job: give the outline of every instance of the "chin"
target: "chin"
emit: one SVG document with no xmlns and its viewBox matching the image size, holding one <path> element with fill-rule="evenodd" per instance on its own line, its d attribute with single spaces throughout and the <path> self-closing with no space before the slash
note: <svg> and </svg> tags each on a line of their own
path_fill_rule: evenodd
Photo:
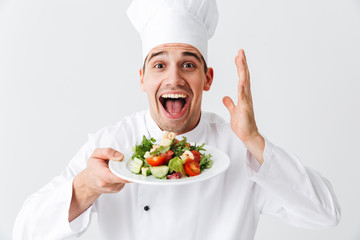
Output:
<svg viewBox="0 0 360 240">
<path fill-rule="evenodd" d="M 189 131 L 193 129 L 197 124 L 197 123 L 198 122 L 194 123 L 194 119 L 196 114 L 190 112 L 190 109 L 185 113 L 180 117 L 174 117 L 174 115 L 168 116 L 170 115 L 165 109 L 160 107 L 153 116 L 153 118 L 157 124 L 163 131 L 167 131 L 176 133 L 177 134 L 181 134 Z"/>
<path fill-rule="evenodd" d="M 170 122 L 168 121 L 162 123 L 164 124 L 161 124 L 160 128 L 163 130 L 180 134 L 184 132 L 186 132 L 186 128 L 187 128 L 186 124 L 183 123 L 183 121 L 171 120 Z"/>
<path fill-rule="evenodd" d="M 163 130 L 176 133 L 177 134 L 182 134 L 186 132 L 190 131 L 195 128 L 198 122 L 199 121 L 195 122 L 194 121 L 191 114 L 190 116 L 188 115 L 189 116 L 185 116 L 179 119 L 170 119 L 163 116 L 160 122 L 162 124 L 158 124 L 162 130 Z"/>
</svg>

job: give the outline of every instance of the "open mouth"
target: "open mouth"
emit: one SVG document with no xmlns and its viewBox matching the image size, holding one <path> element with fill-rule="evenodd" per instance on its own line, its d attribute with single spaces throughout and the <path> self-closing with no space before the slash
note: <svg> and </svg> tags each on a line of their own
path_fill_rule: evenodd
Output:
<svg viewBox="0 0 360 240">
<path fill-rule="evenodd" d="M 179 116 L 183 113 L 187 106 L 188 105 L 189 99 L 188 95 L 181 93 L 165 93 L 167 94 L 162 94 L 160 97 L 160 102 L 162 105 L 164 110 L 169 114 L 175 116 Z"/>
</svg>

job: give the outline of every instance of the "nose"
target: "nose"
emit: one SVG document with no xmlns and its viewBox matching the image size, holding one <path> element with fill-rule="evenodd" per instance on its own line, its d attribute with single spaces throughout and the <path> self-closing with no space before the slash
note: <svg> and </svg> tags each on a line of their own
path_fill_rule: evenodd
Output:
<svg viewBox="0 0 360 240">
<path fill-rule="evenodd" d="M 183 86 L 186 84 L 185 79 L 184 79 L 180 68 L 173 64 L 169 66 L 166 72 L 166 77 L 165 75 L 164 83 L 167 85 Z"/>
</svg>

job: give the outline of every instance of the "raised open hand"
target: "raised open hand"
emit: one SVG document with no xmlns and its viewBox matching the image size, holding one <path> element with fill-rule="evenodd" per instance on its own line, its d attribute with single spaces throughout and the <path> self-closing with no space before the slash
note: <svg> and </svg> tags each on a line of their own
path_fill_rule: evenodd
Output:
<svg viewBox="0 0 360 240">
<path fill-rule="evenodd" d="M 227 96 L 223 98 L 223 102 L 226 107 L 229 111 L 231 116 L 231 125 L 232 129 L 241 140 L 245 142 L 256 135 L 258 135 L 258 131 L 255 120 L 251 91 L 250 86 L 250 76 L 249 71 L 246 60 L 245 54 L 242 48 L 238 53 L 238 54 L 235 58 L 235 62 L 239 79 L 238 86 L 238 98 L 237 105 L 235 105 L 232 99 Z"/>
<path fill-rule="evenodd" d="M 239 79 L 238 86 L 238 98 L 237 105 L 235 105 L 233 100 L 227 96 L 223 98 L 223 102 L 226 107 L 229 111 L 230 115 L 230 120 L 231 128 L 235 133 L 244 143 L 250 152 L 255 156 L 257 160 L 261 163 L 263 162 L 262 157 L 263 150 L 265 145 L 263 137 L 259 134 L 255 119 L 253 104 L 250 85 L 250 76 L 245 54 L 242 48 L 238 53 L 238 54 L 235 58 L 235 62 Z"/>
</svg>

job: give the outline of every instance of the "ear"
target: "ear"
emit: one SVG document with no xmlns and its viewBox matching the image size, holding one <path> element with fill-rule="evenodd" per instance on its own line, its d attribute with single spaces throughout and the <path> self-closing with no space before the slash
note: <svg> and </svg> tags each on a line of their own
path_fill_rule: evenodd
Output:
<svg viewBox="0 0 360 240">
<path fill-rule="evenodd" d="M 144 84 L 144 75 L 143 70 L 141 67 L 139 71 L 140 77 L 140 86 L 142 91 L 145 92 L 146 90 Z"/>
<path fill-rule="evenodd" d="M 205 91 L 209 91 L 213 81 L 214 73 L 213 68 L 209 67 L 207 69 L 206 78 L 203 90 Z"/>
</svg>

